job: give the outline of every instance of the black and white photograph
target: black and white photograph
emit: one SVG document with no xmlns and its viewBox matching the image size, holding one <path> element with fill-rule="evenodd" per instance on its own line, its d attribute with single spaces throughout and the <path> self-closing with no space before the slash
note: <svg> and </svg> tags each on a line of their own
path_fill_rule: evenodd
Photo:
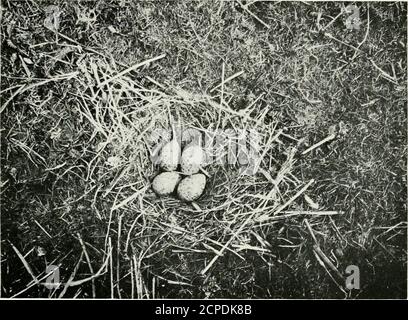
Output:
<svg viewBox="0 0 408 320">
<path fill-rule="evenodd" d="M 187 316 L 188 308 L 173 309 L 165 305 L 166 299 L 189 300 L 241 299 L 246 300 L 326 300 L 407 299 L 407 2 L 271 1 L 249 0 L 150 0 L 1 0 L 1 32 L 0 107 L 1 299 L 74 299 L 163 300 L 154 314 Z M 215 305 L 202 311 L 211 314 L 246 314 L 252 312 L 245 301 L 237 305 Z"/>
</svg>

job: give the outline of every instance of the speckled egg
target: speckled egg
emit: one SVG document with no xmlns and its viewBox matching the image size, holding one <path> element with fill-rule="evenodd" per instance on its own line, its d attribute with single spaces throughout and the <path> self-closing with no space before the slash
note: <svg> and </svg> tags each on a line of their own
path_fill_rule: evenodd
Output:
<svg viewBox="0 0 408 320">
<path fill-rule="evenodd" d="M 162 172 L 154 178 L 152 184 L 152 188 L 155 193 L 160 196 L 163 196 L 171 194 L 176 188 L 181 179 L 181 177 L 179 173 L 175 172 Z"/>
<path fill-rule="evenodd" d="M 172 171 L 176 170 L 178 165 L 180 161 L 181 149 L 179 143 L 175 140 L 171 140 L 171 141 L 164 145 L 161 151 L 159 160 L 159 164 L 162 169 L 166 171 Z"/>
<path fill-rule="evenodd" d="M 197 173 L 199 170 L 204 164 L 205 160 L 205 153 L 203 149 L 199 146 L 195 145 L 188 145 L 183 151 L 181 158 L 181 171 L 185 174 L 189 175 Z"/>
<path fill-rule="evenodd" d="M 203 174 L 194 174 L 183 179 L 178 185 L 177 190 L 177 194 L 180 199 L 187 202 L 195 201 L 197 199 L 203 194 L 206 183 L 206 176 Z"/>
</svg>

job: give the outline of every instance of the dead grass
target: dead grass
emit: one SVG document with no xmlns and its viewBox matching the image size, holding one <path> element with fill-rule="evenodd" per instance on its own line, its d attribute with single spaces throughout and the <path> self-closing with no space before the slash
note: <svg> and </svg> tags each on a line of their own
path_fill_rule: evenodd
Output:
<svg viewBox="0 0 408 320">
<path fill-rule="evenodd" d="M 312 298 L 337 297 L 404 297 L 406 292 L 406 141 L 406 5 L 400 4 L 370 4 L 370 25 L 367 21 L 367 6 L 361 6 L 362 30 L 346 30 L 342 18 L 333 19 L 341 12 L 341 4 L 288 3 L 190 2 L 180 3 L 80 2 L 70 5 L 56 1 L 61 14 L 47 22 L 60 24 L 56 32 L 45 28 L 46 5 L 33 2 L 4 1 L 2 16 L 1 147 L 2 159 L 2 295 L 18 297 L 111 297 L 118 298 L 191 297 Z M 169 129 L 176 122 L 208 135 L 215 130 L 257 130 L 260 134 L 262 161 L 256 175 L 243 175 L 239 167 L 214 163 L 205 168 L 210 176 L 204 196 L 191 206 L 170 197 L 157 199 L 149 185 L 157 170 L 150 158 L 154 143 L 148 138 L 155 128 Z M 47 278 L 46 265 L 59 265 L 63 287 L 51 291 L 37 284 Z M 348 290 L 344 287 L 345 267 L 356 264 L 361 270 L 361 290 Z M 381 15 L 393 12 L 393 19 Z"/>
</svg>

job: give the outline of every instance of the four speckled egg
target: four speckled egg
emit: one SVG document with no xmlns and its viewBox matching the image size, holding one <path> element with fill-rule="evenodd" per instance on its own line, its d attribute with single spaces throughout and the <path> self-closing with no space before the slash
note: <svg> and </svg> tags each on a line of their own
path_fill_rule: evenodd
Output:
<svg viewBox="0 0 408 320">
<path fill-rule="evenodd" d="M 197 172 L 204 166 L 205 160 L 205 153 L 203 149 L 193 141 L 183 148 L 185 149 L 181 153 L 181 148 L 177 140 L 174 139 L 163 146 L 160 154 L 159 165 L 164 172 L 157 175 L 152 182 L 152 188 L 155 193 L 160 196 L 166 196 L 172 194 L 177 188 L 177 195 L 182 201 L 191 202 L 196 200 L 203 194 L 206 183 L 206 175 Z M 182 178 L 178 172 L 175 172 L 180 162 L 181 172 L 188 177 Z"/>
</svg>

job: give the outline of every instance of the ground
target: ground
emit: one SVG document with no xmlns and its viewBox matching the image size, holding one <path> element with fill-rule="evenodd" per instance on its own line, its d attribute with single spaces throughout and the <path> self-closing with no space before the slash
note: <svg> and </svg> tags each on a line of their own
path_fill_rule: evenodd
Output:
<svg viewBox="0 0 408 320">
<path fill-rule="evenodd" d="M 1 296 L 6 297 L 135 297 L 145 297 L 200 298 L 405 298 L 407 290 L 406 155 L 407 131 L 407 47 L 407 3 L 356 3 L 360 25 L 347 25 L 351 13 L 344 9 L 350 3 L 199 1 L 3 1 L 1 20 Z M 110 215 L 111 199 L 96 194 L 118 178 L 119 173 L 107 170 L 100 185 L 89 179 L 89 163 L 99 150 L 94 138 L 98 135 L 79 107 L 78 85 L 82 60 L 100 67 L 101 61 L 118 71 L 163 54 L 164 58 L 127 73 L 129 78 L 149 90 L 173 88 L 194 94 L 207 94 L 219 100 L 220 88 L 213 90 L 223 79 L 243 71 L 223 86 L 223 96 L 232 110 L 239 111 L 254 103 L 253 117 L 267 111 L 264 123 L 277 123 L 299 148 L 292 174 L 303 183 L 315 179 L 307 194 L 319 206 L 318 210 L 337 212 L 332 216 L 297 216 L 279 221 L 256 234 L 266 251 L 241 250 L 242 259 L 227 250 L 204 276 L 200 272 L 214 255 L 214 251 L 201 252 L 164 246 L 162 251 L 149 251 L 154 243 L 149 237 L 131 238 L 133 257 L 143 247 L 147 256 L 141 263 L 123 256 L 114 246 L 122 247 L 120 227 L 129 228 L 130 209 L 117 217 Z M 47 265 L 60 265 L 61 283 L 96 276 L 92 280 L 53 290 L 35 283 L 46 274 Z M 360 269 L 360 288 L 348 290 L 332 275 L 335 268 L 344 276 L 350 264 Z M 331 134 L 336 137 L 307 153 L 302 152 Z M 307 200 L 293 202 L 290 210 L 308 209 Z M 334 269 L 316 253 L 316 243 Z M 107 238 L 110 255 L 105 261 Z M 227 238 L 212 238 L 225 244 Z M 101 264 L 106 270 L 97 274 Z"/>
</svg>

